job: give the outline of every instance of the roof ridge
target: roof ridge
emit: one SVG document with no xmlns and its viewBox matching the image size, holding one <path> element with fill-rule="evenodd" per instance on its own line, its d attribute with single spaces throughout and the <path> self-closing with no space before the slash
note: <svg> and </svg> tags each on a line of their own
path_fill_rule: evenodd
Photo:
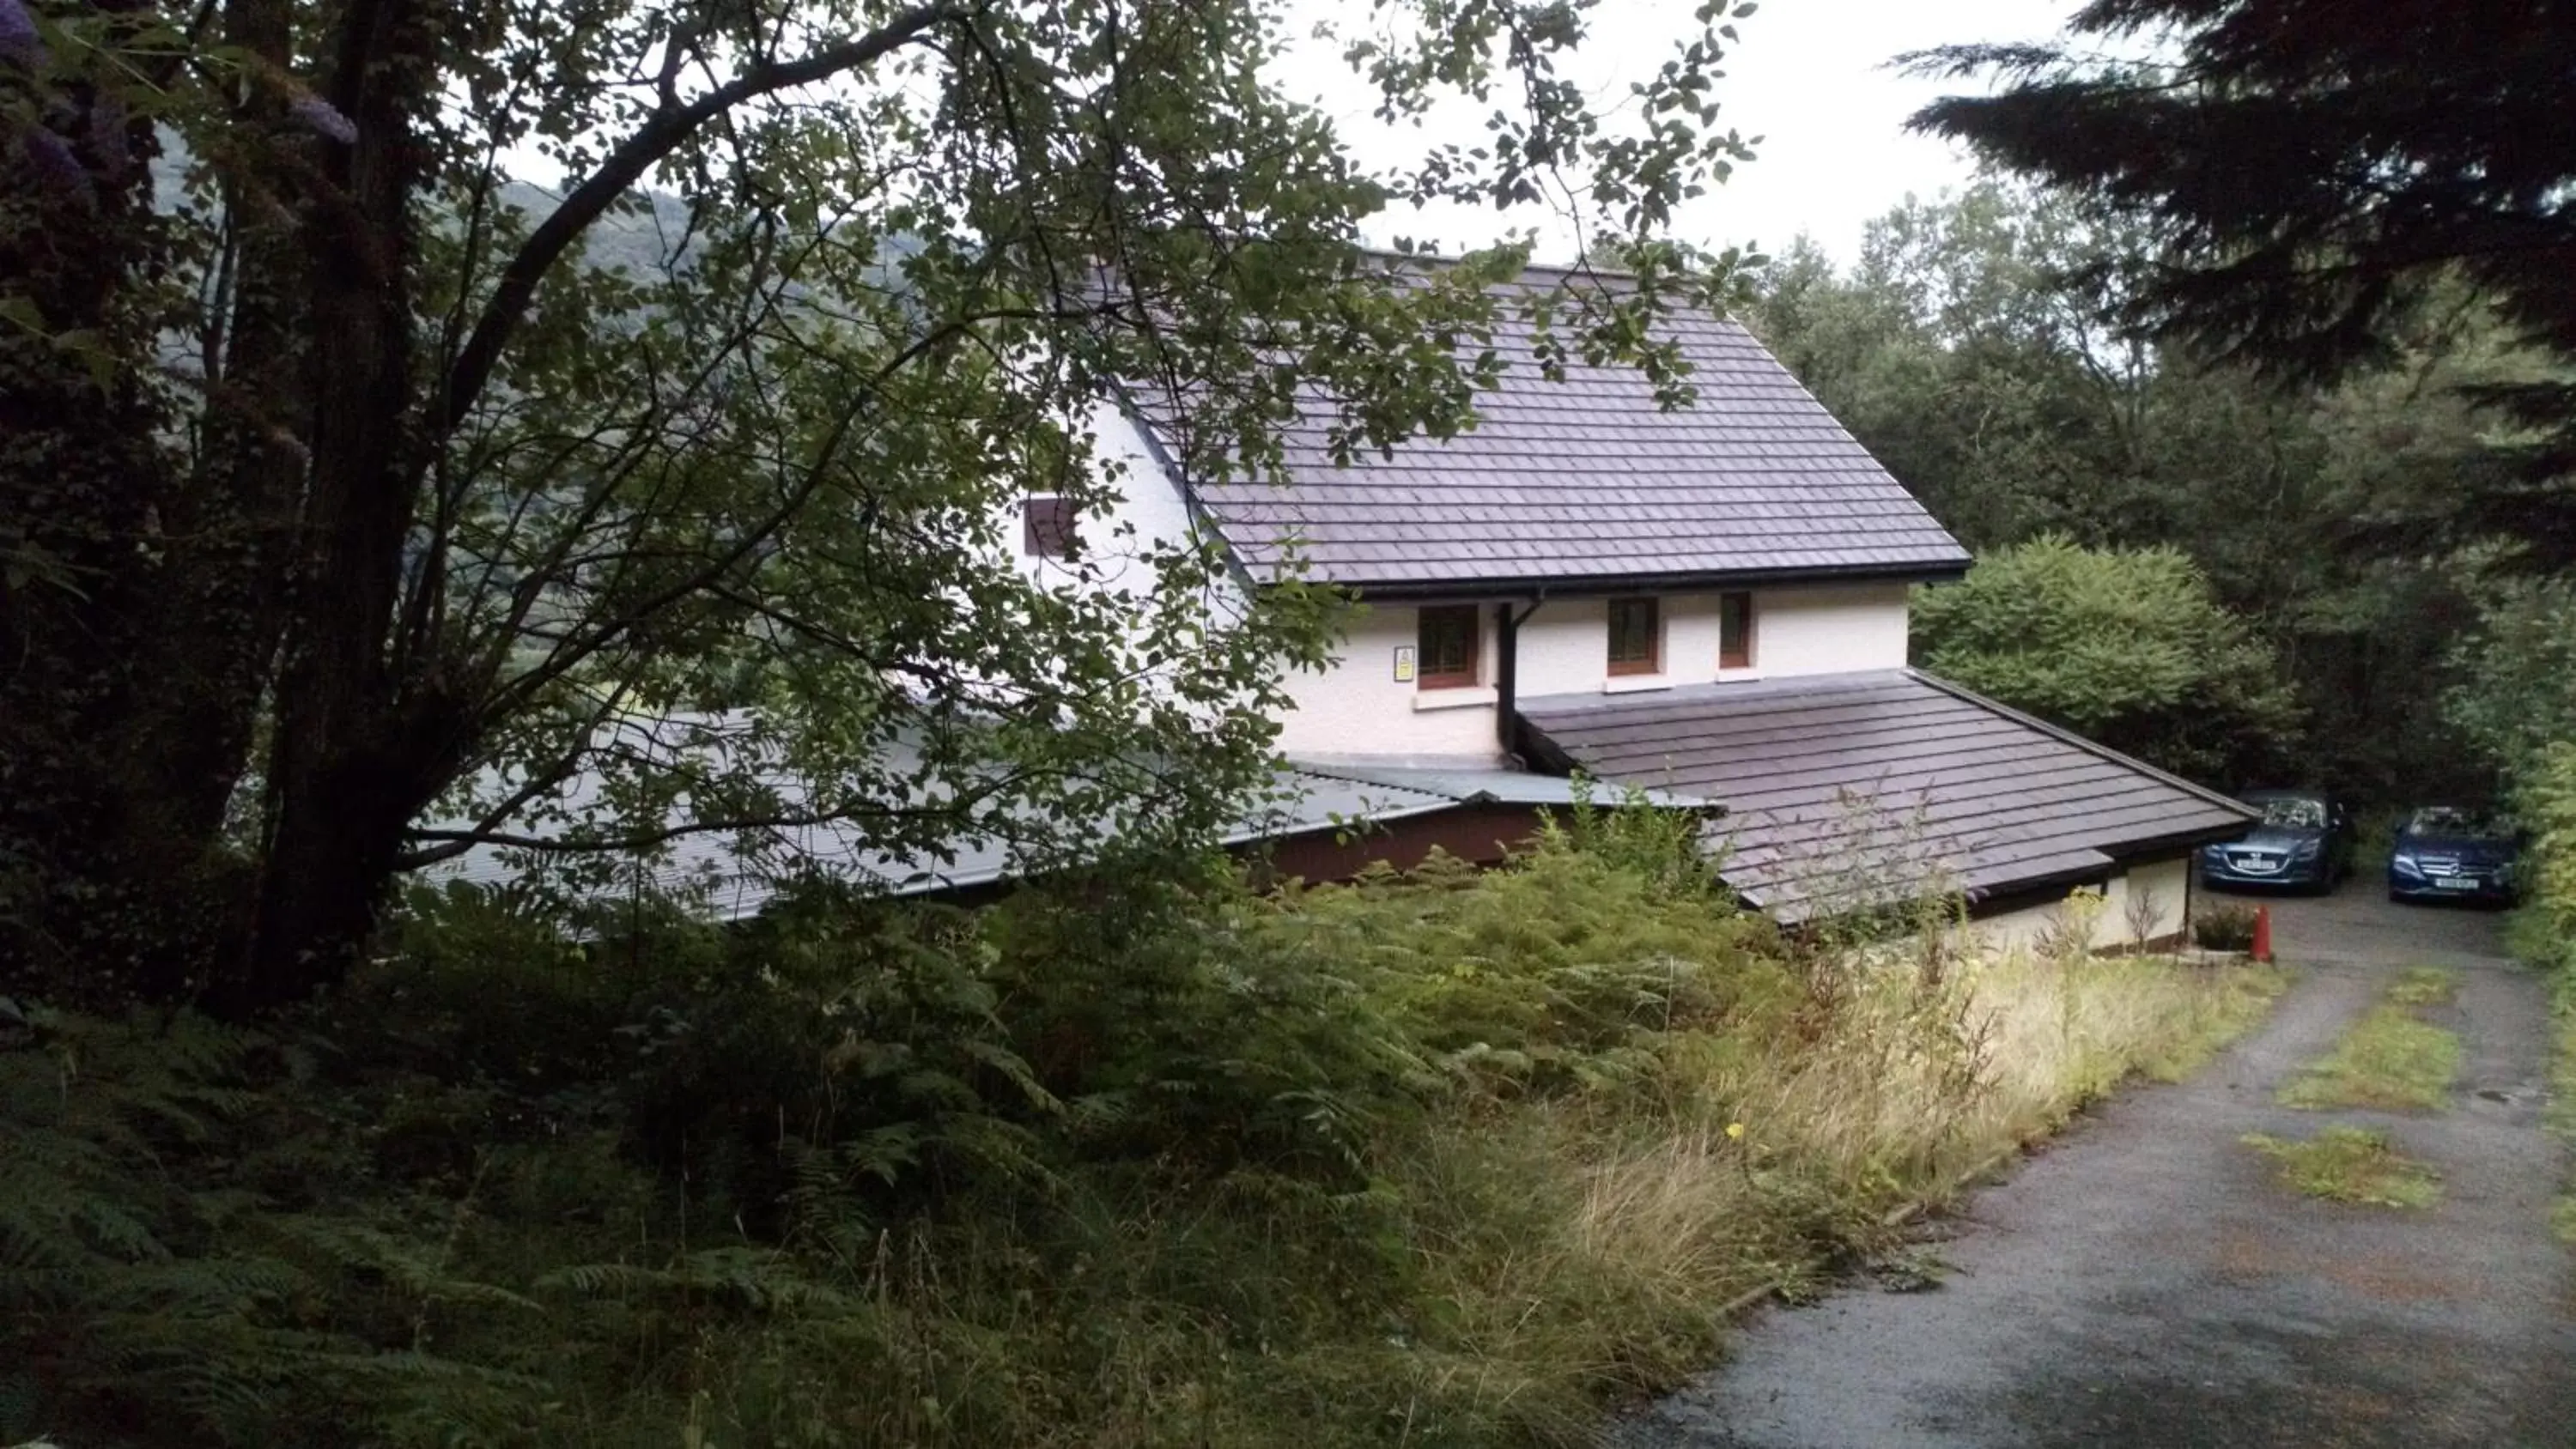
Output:
<svg viewBox="0 0 2576 1449">
<path fill-rule="evenodd" d="M 1424 786 L 1390 782 L 1371 773 L 1371 767 L 1338 762 L 1316 763 L 1290 756 L 1282 756 L 1284 767 L 1294 773 L 1313 775 L 1350 783 L 1402 790 L 1450 799 L 1455 803 L 1472 803 L 1451 792 L 1431 789 Z"/>
<path fill-rule="evenodd" d="M 1909 665 L 1902 671 L 1928 685 L 1974 705 L 2006 717 L 2050 735 L 2085 752 L 2148 775 L 2204 800 L 2253 819 L 2261 814 L 2248 808 L 2240 801 L 1998 701 Z"/>
</svg>

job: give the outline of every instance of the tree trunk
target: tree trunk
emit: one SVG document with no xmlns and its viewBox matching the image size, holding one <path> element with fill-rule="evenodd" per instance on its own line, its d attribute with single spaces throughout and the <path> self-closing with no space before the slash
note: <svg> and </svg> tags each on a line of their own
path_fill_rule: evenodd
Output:
<svg viewBox="0 0 2576 1449">
<path fill-rule="evenodd" d="M 411 118 L 429 74 L 435 39 L 410 0 L 358 0 L 344 18 L 329 99 L 355 124 L 355 142 L 334 145 L 328 173 L 337 193 L 308 216 L 303 238 L 312 289 L 309 395 L 314 400 L 310 484 L 298 538 L 298 591 L 275 698 L 275 742 L 270 757 L 267 839 L 253 936 L 235 977 L 218 988 L 222 1004 L 250 1009 L 300 997 L 342 976 L 372 928 L 410 821 L 438 789 L 461 747 L 461 718 L 437 678 L 435 656 L 408 661 L 417 678 L 396 678 L 388 654 L 414 502 L 412 325 L 408 208 L 412 187 Z"/>
<path fill-rule="evenodd" d="M 48 132 L 71 149 L 82 186 L 36 172 L 13 144 L 0 164 L 0 275 L 13 279 L 4 295 L 33 307 L 38 331 L 0 325 L 0 549 L 36 566 L 0 590 L 0 987 L 70 998 L 187 995 L 244 919 L 241 861 L 221 848 L 226 809 L 244 767 L 275 629 L 273 577 L 260 570 L 270 518 L 222 503 L 196 507 L 168 415 L 137 385 L 131 359 L 152 355 L 158 322 L 134 280 L 160 265 L 160 243 L 149 220 L 153 135 L 148 123 L 95 132 L 81 114 L 95 98 L 71 96 L 72 128 Z M 60 344 L 65 335 L 92 338 L 93 353 Z"/>
</svg>

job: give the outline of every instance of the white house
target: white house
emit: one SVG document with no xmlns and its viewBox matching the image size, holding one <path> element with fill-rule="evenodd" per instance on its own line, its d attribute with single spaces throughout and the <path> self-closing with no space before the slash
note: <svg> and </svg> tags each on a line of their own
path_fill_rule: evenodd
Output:
<svg viewBox="0 0 2576 1449">
<path fill-rule="evenodd" d="M 1332 669 L 1296 678 L 1280 745 L 1298 770 L 1399 788 L 1475 785 L 1483 802 L 1563 800 L 1561 778 L 1576 771 L 1713 805 L 1721 877 L 1748 902 L 1791 920 L 1829 908 L 1848 882 L 1939 870 L 2003 934 L 2032 930 L 2073 887 L 2104 890 L 2103 941 L 2180 931 L 2195 846 L 2242 833 L 2249 813 L 2235 802 L 1908 668 L 1908 592 L 1961 575 L 1970 556 L 1742 327 L 1711 315 L 1677 321 L 1697 404 L 1666 412 L 1634 370 L 1569 362 L 1560 382 L 1525 364 L 1479 401 L 1477 427 L 1335 466 L 1319 418 L 1289 430 L 1284 485 L 1183 477 L 1151 421 L 1119 408 L 1101 414 L 1102 447 L 1130 464 L 1127 497 L 1113 518 L 1075 519 L 1059 499 L 1028 499 L 1020 546 L 1040 570 L 1071 533 L 1152 541 L 1213 531 L 1241 565 L 1245 588 L 1265 587 L 1292 551 L 1308 575 L 1351 589 L 1365 604 Z M 1537 268 L 1523 286 L 1575 286 L 1571 275 Z"/>
<path fill-rule="evenodd" d="M 1157 420 L 1125 399 L 1096 409 L 1094 444 L 1122 479 L 1118 502 L 1084 516 L 1065 497 L 1029 496 L 1004 535 L 1036 580 L 1151 596 L 1158 548 L 1216 541 L 1235 564 L 1233 589 L 1205 602 L 1218 621 L 1290 565 L 1349 590 L 1364 603 L 1330 669 L 1294 678 L 1280 730 L 1285 798 L 1251 806 L 1229 843 L 1266 848 L 1280 870 L 1317 879 L 1348 875 L 1374 857 L 1409 866 L 1436 846 L 1473 860 L 1495 860 L 1574 794 L 1577 773 L 1705 814 L 1718 877 L 1748 903 L 1791 923 L 1936 881 L 1964 892 L 1991 939 L 2042 930 L 2071 889 L 2100 888 L 2099 943 L 2170 937 L 2183 929 L 2195 847 L 2241 834 L 2254 814 L 2242 805 L 1908 667 L 1909 590 L 1963 574 L 1970 556 L 1745 330 L 1724 319 L 1695 315 L 1673 323 L 1697 393 L 1694 407 L 1665 411 L 1636 371 L 1568 360 L 1558 382 L 1524 362 L 1479 401 L 1476 427 L 1336 465 L 1320 417 L 1287 429 L 1283 484 L 1187 477 Z M 785 845 L 802 866 L 867 878 L 896 893 L 986 889 L 1016 873 L 1004 842 L 959 839 L 934 862 L 885 854 L 860 834 L 815 827 Z M 695 883 L 720 915 L 758 911 L 775 883 L 725 841 L 693 837 L 656 875 Z M 448 870 L 462 879 L 506 879 L 516 869 L 503 853 L 479 847 Z M 1571 275 L 1537 268 L 1521 286 L 1577 286 Z"/>
</svg>

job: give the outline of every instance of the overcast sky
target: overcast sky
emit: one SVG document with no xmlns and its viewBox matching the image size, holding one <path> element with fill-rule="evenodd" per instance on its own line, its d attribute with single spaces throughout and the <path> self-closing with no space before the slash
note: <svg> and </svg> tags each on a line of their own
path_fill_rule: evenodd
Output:
<svg viewBox="0 0 2576 1449">
<path fill-rule="evenodd" d="M 1679 219 L 1684 239 L 1710 245 L 1755 242 L 1775 251 L 1803 230 L 1845 262 L 1856 253 L 1865 223 L 1914 193 L 1927 198 L 1968 178 L 1970 164 L 1948 144 L 1904 133 L 1903 122 L 1917 107 L 1960 84 L 1907 80 L 1886 68 L 1893 56 L 1950 42 L 2043 40 L 2056 32 L 2075 0 L 1763 0 L 1755 14 L 1739 22 L 1740 44 L 1728 55 L 1721 84 L 1722 124 L 1764 140 L 1754 161 Z M 1691 7 L 1690 0 L 1604 0 L 1578 77 L 1608 100 L 1660 64 Z M 1337 64 L 1320 54 L 1297 57 L 1278 79 L 1331 112 L 1362 157 L 1390 159 L 1421 144 L 1419 136 L 1387 133 L 1369 118 L 1366 91 L 1336 76 Z M 1445 250 L 1492 241 L 1504 224 L 1492 214 L 1447 214 L 1427 219 L 1408 213 L 1389 215 L 1381 243 L 1409 230 L 1438 238 Z M 1542 229 L 1541 259 L 1561 258 L 1572 246 L 1572 230 L 1543 217 L 1511 218 Z M 1364 14 L 1356 0 L 1304 0 L 1290 12 L 1298 18 Z M 1469 114 L 1434 128 L 1466 141 L 1478 130 Z"/>
</svg>

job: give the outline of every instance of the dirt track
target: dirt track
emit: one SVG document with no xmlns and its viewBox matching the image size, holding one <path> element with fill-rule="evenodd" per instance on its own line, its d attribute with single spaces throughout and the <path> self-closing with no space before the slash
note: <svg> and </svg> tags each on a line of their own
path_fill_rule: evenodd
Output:
<svg viewBox="0 0 2576 1449">
<path fill-rule="evenodd" d="M 1855 1288 L 1806 1309 L 1771 1309 L 1749 1325 L 1724 1369 L 1619 1427 L 1615 1442 L 1633 1449 L 1826 1449 L 2234 1446 L 2576 1446 L 2576 1270 L 2548 1231 L 2549 1204 L 2569 1162 L 2539 1124 L 2548 1040 L 2541 985 L 2503 957 L 2492 915 L 2388 905 L 2366 877 L 2331 899 L 2273 902 L 2281 953 L 2300 977 L 2268 1022 L 2188 1084 L 2127 1092 L 2005 1183 L 1977 1194 L 1934 1250 L 1952 1269 L 1941 1288 L 1907 1295 Z M 2461 969 L 2459 1002 L 2434 1017 L 2461 1033 L 2468 1049 L 2453 1107 L 2440 1115 L 2291 1112 L 2273 1101 L 2284 1078 L 2325 1050 L 2398 969 L 2423 963 Z M 2337 1121 L 2387 1128 L 2401 1151 L 2440 1171 L 2446 1195 L 2429 1213 L 2342 1206 L 2302 1198 L 2273 1182 L 2268 1162 L 2238 1140 L 2249 1131 L 2303 1137 Z"/>
</svg>

